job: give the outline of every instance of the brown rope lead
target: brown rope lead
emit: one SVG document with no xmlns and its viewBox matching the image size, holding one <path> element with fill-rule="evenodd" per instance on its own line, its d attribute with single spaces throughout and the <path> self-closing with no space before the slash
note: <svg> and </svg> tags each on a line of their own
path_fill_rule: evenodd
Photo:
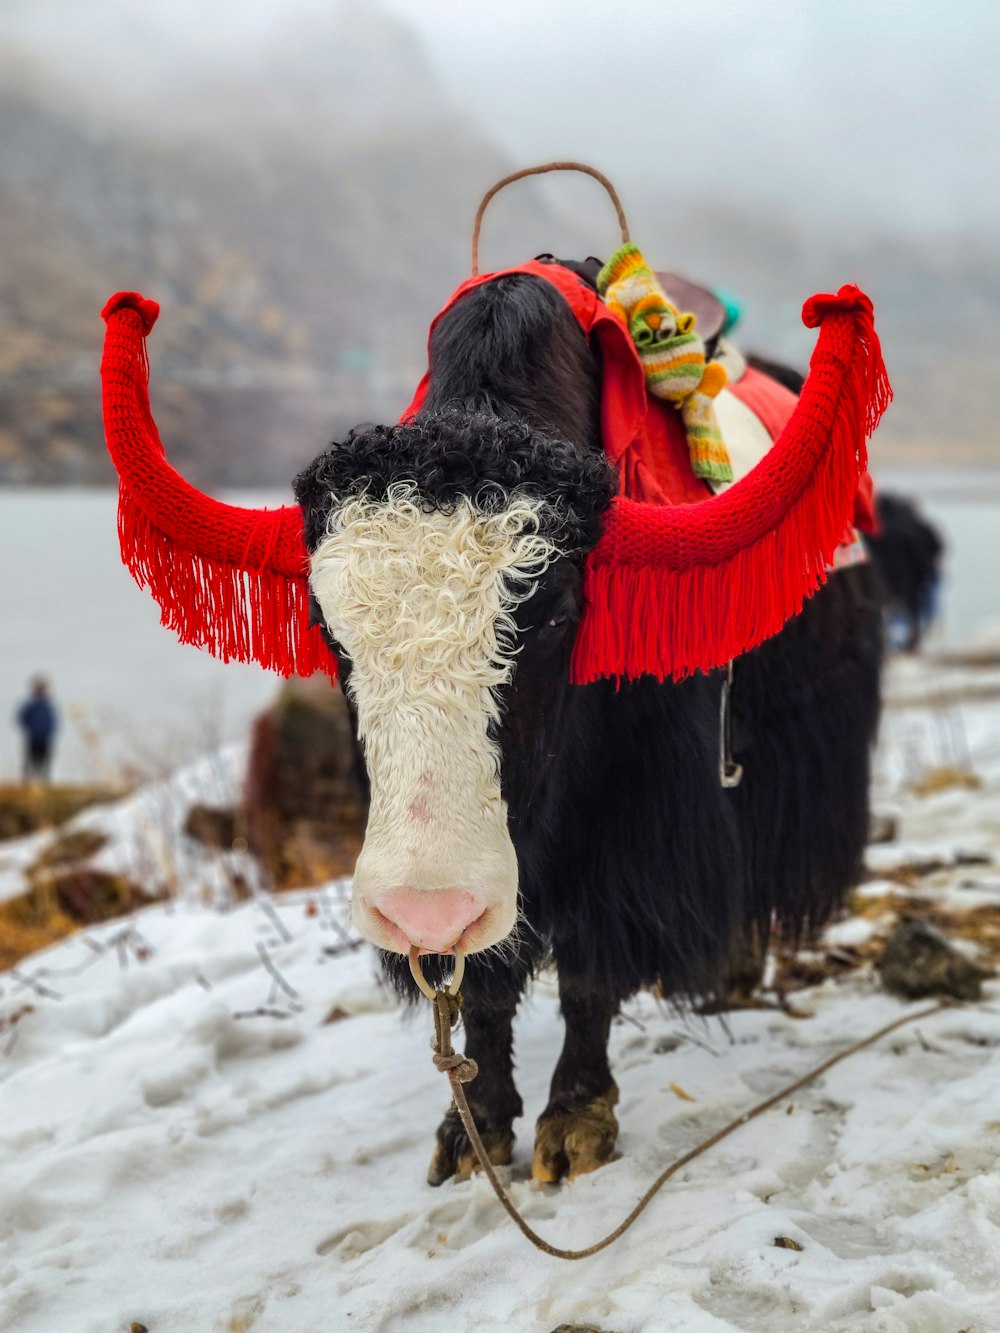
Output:
<svg viewBox="0 0 1000 1333">
<path fill-rule="evenodd" d="M 479 1162 L 499 1201 L 526 1238 L 541 1251 L 559 1259 L 574 1260 L 586 1258 L 608 1247 L 631 1227 L 666 1182 L 685 1166 L 782 1100 L 808 1085 L 834 1066 L 873 1044 L 899 1028 L 952 1007 L 949 1001 L 943 1001 L 897 1019 L 822 1062 L 800 1078 L 741 1114 L 665 1168 L 618 1227 L 603 1239 L 583 1249 L 573 1250 L 553 1246 L 531 1228 L 513 1203 L 490 1161 L 469 1108 L 463 1085 L 475 1078 L 478 1071 L 475 1062 L 453 1051 L 450 1032 L 457 1020 L 459 1009 L 457 996 L 436 992 L 434 998 L 435 1024 L 434 1065 L 448 1076 L 455 1104 Z"/>
<path fill-rule="evenodd" d="M 482 221 L 486 208 L 495 195 L 507 185 L 525 177 L 559 171 L 574 171 L 589 175 L 603 185 L 610 197 L 615 208 L 623 242 L 630 241 L 629 228 L 620 199 L 610 180 L 598 170 L 585 164 L 572 161 L 556 161 L 517 171 L 501 179 L 488 190 L 480 203 L 475 217 L 472 241 L 471 270 L 472 276 L 479 274 L 479 240 Z"/>
</svg>

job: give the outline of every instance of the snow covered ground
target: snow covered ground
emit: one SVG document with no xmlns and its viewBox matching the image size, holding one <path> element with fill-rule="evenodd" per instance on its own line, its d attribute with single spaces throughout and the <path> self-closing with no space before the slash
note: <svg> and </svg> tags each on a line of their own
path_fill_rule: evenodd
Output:
<svg viewBox="0 0 1000 1333">
<path fill-rule="evenodd" d="M 72 938 L 0 976 L 0 1327 L 7 1333 L 126 1333 L 135 1323 L 154 1333 L 324 1333 L 345 1330 L 548 1333 L 564 1322 L 624 1332 L 996 1333 L 1000 1314 L 1000 983 L 987 984 L 983 1003 L 947 1011 L 893 1034 L 739 1131 L 673 1179 L 631 1231 L 607 1252 L 573 1265 L 536 1254 L 508 1222 L 483 1178 L 434 1190 L 423 1183 L 435 1128 L 449 1098 L 429 1055 L 430 1012 L 402 1016 L 347 926 L 345 883 L 218 910 L 218 863 L 184 843 L 147 792 L 123 806 L 83 816 L 115 831 L 102 857 L 125 869 L 143 855 L 150 825 L 162 831 L 185 894 Z M 584 1246 L 616 1224 L 665 1164 L 734 1116 L 852 1041 L 911 1008 L 881 992 L 874 974 L 861 967 L 792 995 L 794 1016 L 777 1008 L 730 1013 L 724 1020 L 675 1015 L 649 995 L 636 996 L 612 1031 L 612 1058 L 621 1090 L 619 1157 L 601 1172 L 555 1188 L 530 1183 L 531 1132 L 562 1039 L 553 983 L 543 977 L 519 1013 L 516 1057 L 526 1110 L 511 1172 L 513 1197 L 535 1227 L 559 1246 Z M 904 664 L 895 671 L 879 763 L 878 804 L 898 817 L 896 840 L 871 849 L 868 901 L 901 890 L 957 909 L 1000 902 L 1000 672 Z M 913 792 L 932 769 L 974 769 L 981 785 Z M 861 915 L 832 928 L 838 947 L 863 944 L 880 923 Z M 15 891 L 20 861 L 13 846 L 0 889 Z M 776 1247 L 777 1236 L 795 1240 L 802 1250 Z"/>
<path fill-rule="evenodd" d="M 233 806 L 238 800 L 247 753 L 245 744 L 232 744 L 187 765 L 168 778 L 153 782 L 118 802 L 90 807 L 55 831 L 41 831 L 22 839 L 0 842 L 0 902 L 22 893 L 27 886 L 26 871 L 48 844 L 70 832 L 85 831 L 103 835 L 108 842 L 88 863 L 97 869 L 126 875 L 154 895 L 168 892 L 208 901 L 223 900 L 232 875 L 238 873 L 252 883 L 258 878 L 253 858 L 245 854 L 207 855 L 201 844 L 183 836 L 183 823 L 192 803 L 221 807 Z"/>
</svg>

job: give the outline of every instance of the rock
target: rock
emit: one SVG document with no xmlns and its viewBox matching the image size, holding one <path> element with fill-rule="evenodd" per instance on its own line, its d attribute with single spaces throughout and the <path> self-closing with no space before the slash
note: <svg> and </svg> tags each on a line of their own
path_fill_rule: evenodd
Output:
<svg viewBox="0 0 1000 1333">
<path fill-rule="evenodd" d="M 591 1325 L 561 1324 L 551 1332 L 554 1333 L 614 1333 L 614 1331 L 602 1329 L 597 1326 Z"/>
<path fill-rule="evenodd" d="M 126 876 L 90 866 L 87 862 L 108 842 L 107 835 L 97 830 L 77 829 L 60 835 L 47 845 L 26 871 L 28 891 L 9 901 L 12 911 L 36 926 L 44 926 L 54 915 L 69 918 L 75 926 L 92 924 L 119 916 L 149 903 L 152 897 Z"/>
<path fill-rule="evenodd" d="M 995 859 L 991 853 L 987 851 L 959 849 L 955 852 L 954 861 L 955 867 L 972 867 L 992 865 Z"/>
<path fill-rule="evenodd" d="M 125 876 L 78 864 L 72 866 L 36 871 L 29 875 L 29 888 L 27 892 L 10 899 L 3 906 L 26 923 L 41 926 L 55 914 L 71 919 L 73 928 L 108 920 L 149 904 L 153 898 Z"/>
<path fill-rule="evenodd" d="M 237 836 L 237 813 L 232 807 L 215 807 L 200 803 L 196 803 L 190 807 L 183 826 L 183 833 L 213 850 L 224 851 L 232 850 L 234 841 Z"/>
<path fill-rule="evenodd" d="M 920 919 L 901 922 L 890 938 L 880 961 L 876 964 L 886 989 L 902 998 L 913 999 L 938 995 L 974 1002 L 980 998 L 982 984 L 992 973 L 958 951 L 940 932 Z"/>
<path fill-rule="evenodd" d="M 152 900 L 151 896 L 123 875 L 78 865 L 60 870 L 52 875 L 51 882 L 59 908 L 79 924 L 92 924 L 109 920 L 148 905 Z"/>
<path fill-rule="evenodd" d="M 868 841 L 870 845 L 877 845 L 894 841 L 897 837 L 899 820 L 895 815 L 872 813 L 870 821 Z"/>
<path fill-rule="evenodd" d="M 589 1325 L 561 1324 L 551 1332 L 554 1333 L 612 1333 L 612 1330 L 605 1330 L 601 1329 L 597 1326 Z"/>
</svg>

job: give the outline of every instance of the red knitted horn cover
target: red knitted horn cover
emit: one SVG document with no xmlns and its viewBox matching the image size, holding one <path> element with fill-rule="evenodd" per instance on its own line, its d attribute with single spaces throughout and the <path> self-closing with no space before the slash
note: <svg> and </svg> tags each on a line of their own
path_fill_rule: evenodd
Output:
<svg viewBox="0 0 1000 1333">
<path fill-rule="evenodd" d="M 842 287 L 836 295 L 813 296 L 802 309 L 805 324 L 821 330 L 800 401 L 773 449 L 747 477 L 718 497 L 693 505 L 660 508 L 620 498 L 613 503 L 601 540 L 588 559 L 585 577 L 585 610 L 574 649 L 570 678 L 581 684 L 603 677 L 679 677 L 721 665 L 776 633 L 825 579 L 827 564 L 852 517 L 855 495 L 867 461 L 866 441 L 891 398 L 870 302 L 856 287 Z M 150 412 L 145 339 L 158 316 L 158 306 L 135 293 L 119 293 L 102 312 L 107 324 L 102 373 L 107 444 L 119 473 L 119 531 L 123 560 L 141 586 L 148 586 L 161 608 L 161 620 L 184 641 L 207 648 L 224 659 L 254 660 L 285 675 L 336 671 L 335 659 L 308 620 L 307 559 L 298 507 L 259 511 L 223 504 L 192 488 L 167 462 Z M 605 405 L 605 429 L 618 399 Z"/>
<path fill-rule="evenodd" d="M 827 565 L 852 517 L 856 492 L 867 463 L 866 442 L 892 397 L 868 297 L 854 286 L 842 286 L 836 295 L 814 295 L 803 307 L 803 323 L 821 330 L 798 405 L 773 448 L 750 474 L 719 496 L 697 504 L 672 507 L 643 505 L 620 497 L 614 502 L 601 540 L 588 559 L 585 577 L 585 611 L 572 655 L 571 678 L 579 684 L 603 677 L 632 678 L 645 674 L 677 678 L 721 665 L 775 634 L 825 580 Z"/>
<path fill-rule="evenodd" d="M 203 647 L 225 660 L 255 661 L 284 675 L 308 675 L 318 669 L 336 675 L 336 662 L 316 627 L 308 625 L 307 556 L 298 506 L 287 506 L 274 510 L 241 508 L 215 500 L 192 487 L 168 464 L 150 411 L 145 341 L 159 313 L 159 306 L 135 293 L 118 293 L 101 312 L 107 326 L 102 364 L 103 406 L 107 444 L 119 475 L 119 535 L 123 560 L 140 586 L 148 587 L 161 609 L 161 622 L 176 632 L 181 641 Z"/>
</svg>

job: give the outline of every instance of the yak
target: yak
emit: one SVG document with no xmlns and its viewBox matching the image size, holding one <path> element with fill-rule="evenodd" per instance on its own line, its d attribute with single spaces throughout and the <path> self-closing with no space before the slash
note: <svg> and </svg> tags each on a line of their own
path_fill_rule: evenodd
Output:
<svg viewBox="0 0 1000 1333">
<path fill-rule="evenodd" d="M 432 956 L 460 948 L 469 955 L 463 990 L 466 1052 L 480 1067 L 469 1101 L 492 1161 L 508 1163 L 523 1106 L 514 1079 L 513 1020 L 527 982 L 546 961 L 556 967 L 565 1040 L 535 1132 L 532 1175 L 547 1183 L 594 1169 L 612 1158 L 618 1091 L 608 1060 L 609 1028 L 625 999 L 645 986 L 678 1003 L 726 995 L 776 932 L 792 941 L 826 923 L 857 877 L 867 833 L 870 753 L 878 721 L 882 635 L 877 593 L 869 565 L 837 571 L 782 630 L 734 663 L 731 746 L 745 773 L 738 787 L 723 786 L 719 777 L 720 671 L 665 681 L 651 675 L 570 683 L 570 661 L 584 603 L 584 569 L 619 485 L 601 442 L 601 356 L 555 289 L 529 273 L 513 272 L 473 287 L 438 319 L 429 342 L 429 387 L 419 410 L 402 424 L 358 427 L 316 459 L 294 482 L 310 558 L 310 611 L 335 656 L 370 782 L 370 816 L 353 886 L 353 917 L 403 994 L 413 988 L 404 959 L 413 946 Z M 472 1147 L 452 1106 L 439 1127 L 428 1179 L 435 1185 L 473 1169 Z M 428 975 L 445 975 L 448 960 L 429 958 Z"/>
<path fill-rule="evenodd" d="M 469 1100 L 492 1160 L 509 1162 L 522 1103 L 514 1081 L 512 1020 L 529 979 L 545 962 L 555 964 L 566 1037 L 535 1134 L 533 1176 L 547 1182 L 595 1169 L 614 1154 L 618 1092 L 607 1055 L 609 1028 L 624 999 L 644 986 L 677 1003 L 718 1000 L 751 982 L 774 933 L 791 942 L 827 922 L 857 874 L 867 833 L 869 758 L 878 718 L 882 628 L 870 565 L 827 570 L 855 504 L 869 434 L 891 397 L 868 298 L 854 286 L 809 298 L 802 319 L 821 329 L 808 380 L 773 450 L 724 494 L 672 506 L 629 494 L 627 455 L 614 450 L 647 428 L 646 378 L 625 322 L 599 300 L 588 267 L 545 259 L 463 284 L 431 328 L 428 374 L 402 424 L 357 427 L 296 478 L 296 504 L 269 511 L 228 505 L 197 492 L 169 465 L 149 407 L 147 341 L 160 307 L 134 291 L 110 299 L 102 371 L 106 440 L 120 475 L 118 525 L 123 558 L 183 641 L 289 674 L 325 671 L 343 686 L 371 792 L 368 826 L 353 881 L 352 917 L 403 993 L 413 993 L 405 956 L 425 952 L 428 978 L 446 976 L 450 953 L 468 955 L 463 994 L 466 1051 L 480 1066 Z M 471 1146 L 453 1109 L 439 1126 L 429 1177 L 435 1183 L 472 1170 Z"/>
<path fill-rule="evenodd" d="M 936 527 L 923 516 L 915 503 L 906 497 L 882 492 L 876 502 L 878 529 L 865 539 L 881 586 L 890 646 L 904 652 L 913 653 L 918 651 L 939 610 L 944 542 Z"/>
</svg>

